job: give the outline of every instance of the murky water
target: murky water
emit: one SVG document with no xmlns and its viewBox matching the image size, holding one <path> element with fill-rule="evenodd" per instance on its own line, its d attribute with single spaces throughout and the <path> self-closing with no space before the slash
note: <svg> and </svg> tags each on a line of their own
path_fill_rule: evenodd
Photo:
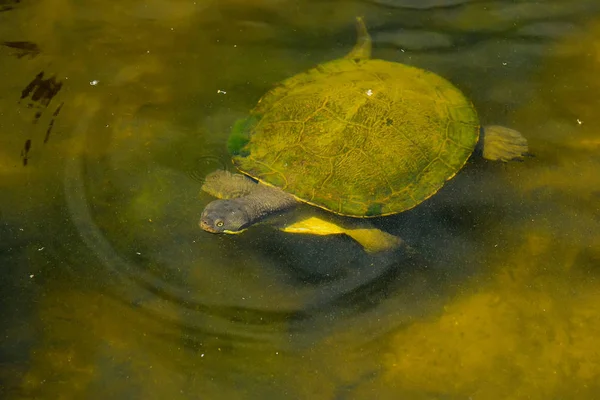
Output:
<svg viewBox="0 0 600 400">
<path fill-rule="evenodd" d="M 400 399 L 596 398 L 600 388 L 600 321 L 600 78 L 600 4 L 596 0 L 514 1 L 373 0 L 360 2 L 218 1 L 83 2 L 48 0 L 44 2 L 0 1 L 0 252 L 1 278 L 0 394 L 7 399 L 166 399 Z M 428 68 L 456 83 L 474 102 L 484 122 L 508 125 L 526 134 L 534 157 L 522 163 L 498 164 L 474 159 L 438 194 L 411 211 L 374 221 L 375 226 L 404 238 L 416 251 L 370 255 L 344 236 L 317 237 L 287 234 L 262 225 L 235 236 L 215 236 L 199 230 L 196 220 L 211 197 L 201 191 L 198 178 L 229 163 L 224 145 L 231 125 L 278 81 L 346 53 L 355 42 L 354 16 L 363 14 L 375 41 L 374 57 Z"/>
</svg>

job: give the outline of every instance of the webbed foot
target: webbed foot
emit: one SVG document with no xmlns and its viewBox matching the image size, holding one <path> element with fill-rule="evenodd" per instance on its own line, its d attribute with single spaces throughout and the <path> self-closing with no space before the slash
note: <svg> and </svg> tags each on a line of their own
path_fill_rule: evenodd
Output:
<svg viewBox="0 0 600 400">
<path fill-rule="evenodd" d="M 258 187 L 256 183 L 249 178 L 242 174 L 232 173 L 225 170 L 216 170 L 206 176 L 201 189 L 207 193 L 219 199 L 230 199 L 237 198 L 248 195 Z"/>
<path fill-rule="evenodd" d="M 483 127 L 480 136 L 479 147 L 482 153 L 483 158 L 490 160 L 508 161 L 515 160 L 522 160 L 528 153 L 528 146 L 527 139 L 517 131 L 509 128 L 493 125 Z"/>
</svg>

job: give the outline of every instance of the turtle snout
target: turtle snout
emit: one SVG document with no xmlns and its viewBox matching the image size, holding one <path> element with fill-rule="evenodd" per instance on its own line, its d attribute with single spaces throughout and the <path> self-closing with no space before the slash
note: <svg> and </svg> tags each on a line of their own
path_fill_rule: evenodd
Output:
<svg viewBox="0 0 600 400">
<path fill-rule="evenodd" d="M 214 227 L 212 221 L 210 221 L 203 217 L 202 216 L 199 222 L 199 226 L 205 231 L 213 233 L 217 233 L 217 232 Z"/>
<path fill-rule="evenodd" d="M 219 229 L 217 228 L 217 224 L 215 220 L 216 219 L 209 215 L 211 214 L 205 210 L 202 214 L 199 221 L 199 226 L 205 231 L 212 233 L 220 233 Z"/>
</svg>

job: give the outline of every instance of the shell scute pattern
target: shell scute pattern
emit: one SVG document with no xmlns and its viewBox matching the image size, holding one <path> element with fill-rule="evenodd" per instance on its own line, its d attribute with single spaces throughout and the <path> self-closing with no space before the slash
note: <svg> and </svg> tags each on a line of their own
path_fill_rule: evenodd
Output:
<svg viewBox="0 0 600 400">
<path fill-rule="evenodd" d="M 475 147 L 479 133 L 479 120 L 471 102 L 452 84 L 434 73 L 406 65 L 379 60 L 359 60 L 341 59 L 330 62 L 286 80 L 263 97 L 250 116 L 261 116 L 257 123 L 250 126 L 243 154 L 234 156 L 234 162 L 240 170 L 265 183 L 280 187 L 301 200 L 339 214 L 361 217 L 394 214 L 413 207 L 437 192 L 465 163 Z"/>
</svg>

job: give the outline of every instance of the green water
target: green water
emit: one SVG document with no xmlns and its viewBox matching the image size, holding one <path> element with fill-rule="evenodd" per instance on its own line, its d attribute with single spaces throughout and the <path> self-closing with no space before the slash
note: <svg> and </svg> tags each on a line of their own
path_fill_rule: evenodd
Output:
<svg viewBox="0 0 600 400">
<path fill-rule="evenodd" d="M 600 5 L 595 0 L 529 1 L 251 1 L 247 0 L 119 2 L 48 0 L 0 2 L 0 297 L 0 396 L 12 399 L 592 399 L 600 392 L 600 177 Z M 202 175 L 229 164 L 225 146 L 230 129 L 277 81 L 344 54 L 354 45 L 354 16 L 363 15 L 374 39 L 373 57 L 425 67 L 451 80 L 472 99 L 483 121 L 518 128 L 528 139 L 533 156 L 521 163 L 498 164 L 474 158 L 438 194 L 411 211 L 374 221 L 375 226 L 403 238 L 416 253 L 393 252 L 370 256 L 345 236 L 288 235 L 263 225 L 234 236 L 211 235 L 198 229 L 198 217 L 211 198 L 200 190 Z"/>
</svg>

